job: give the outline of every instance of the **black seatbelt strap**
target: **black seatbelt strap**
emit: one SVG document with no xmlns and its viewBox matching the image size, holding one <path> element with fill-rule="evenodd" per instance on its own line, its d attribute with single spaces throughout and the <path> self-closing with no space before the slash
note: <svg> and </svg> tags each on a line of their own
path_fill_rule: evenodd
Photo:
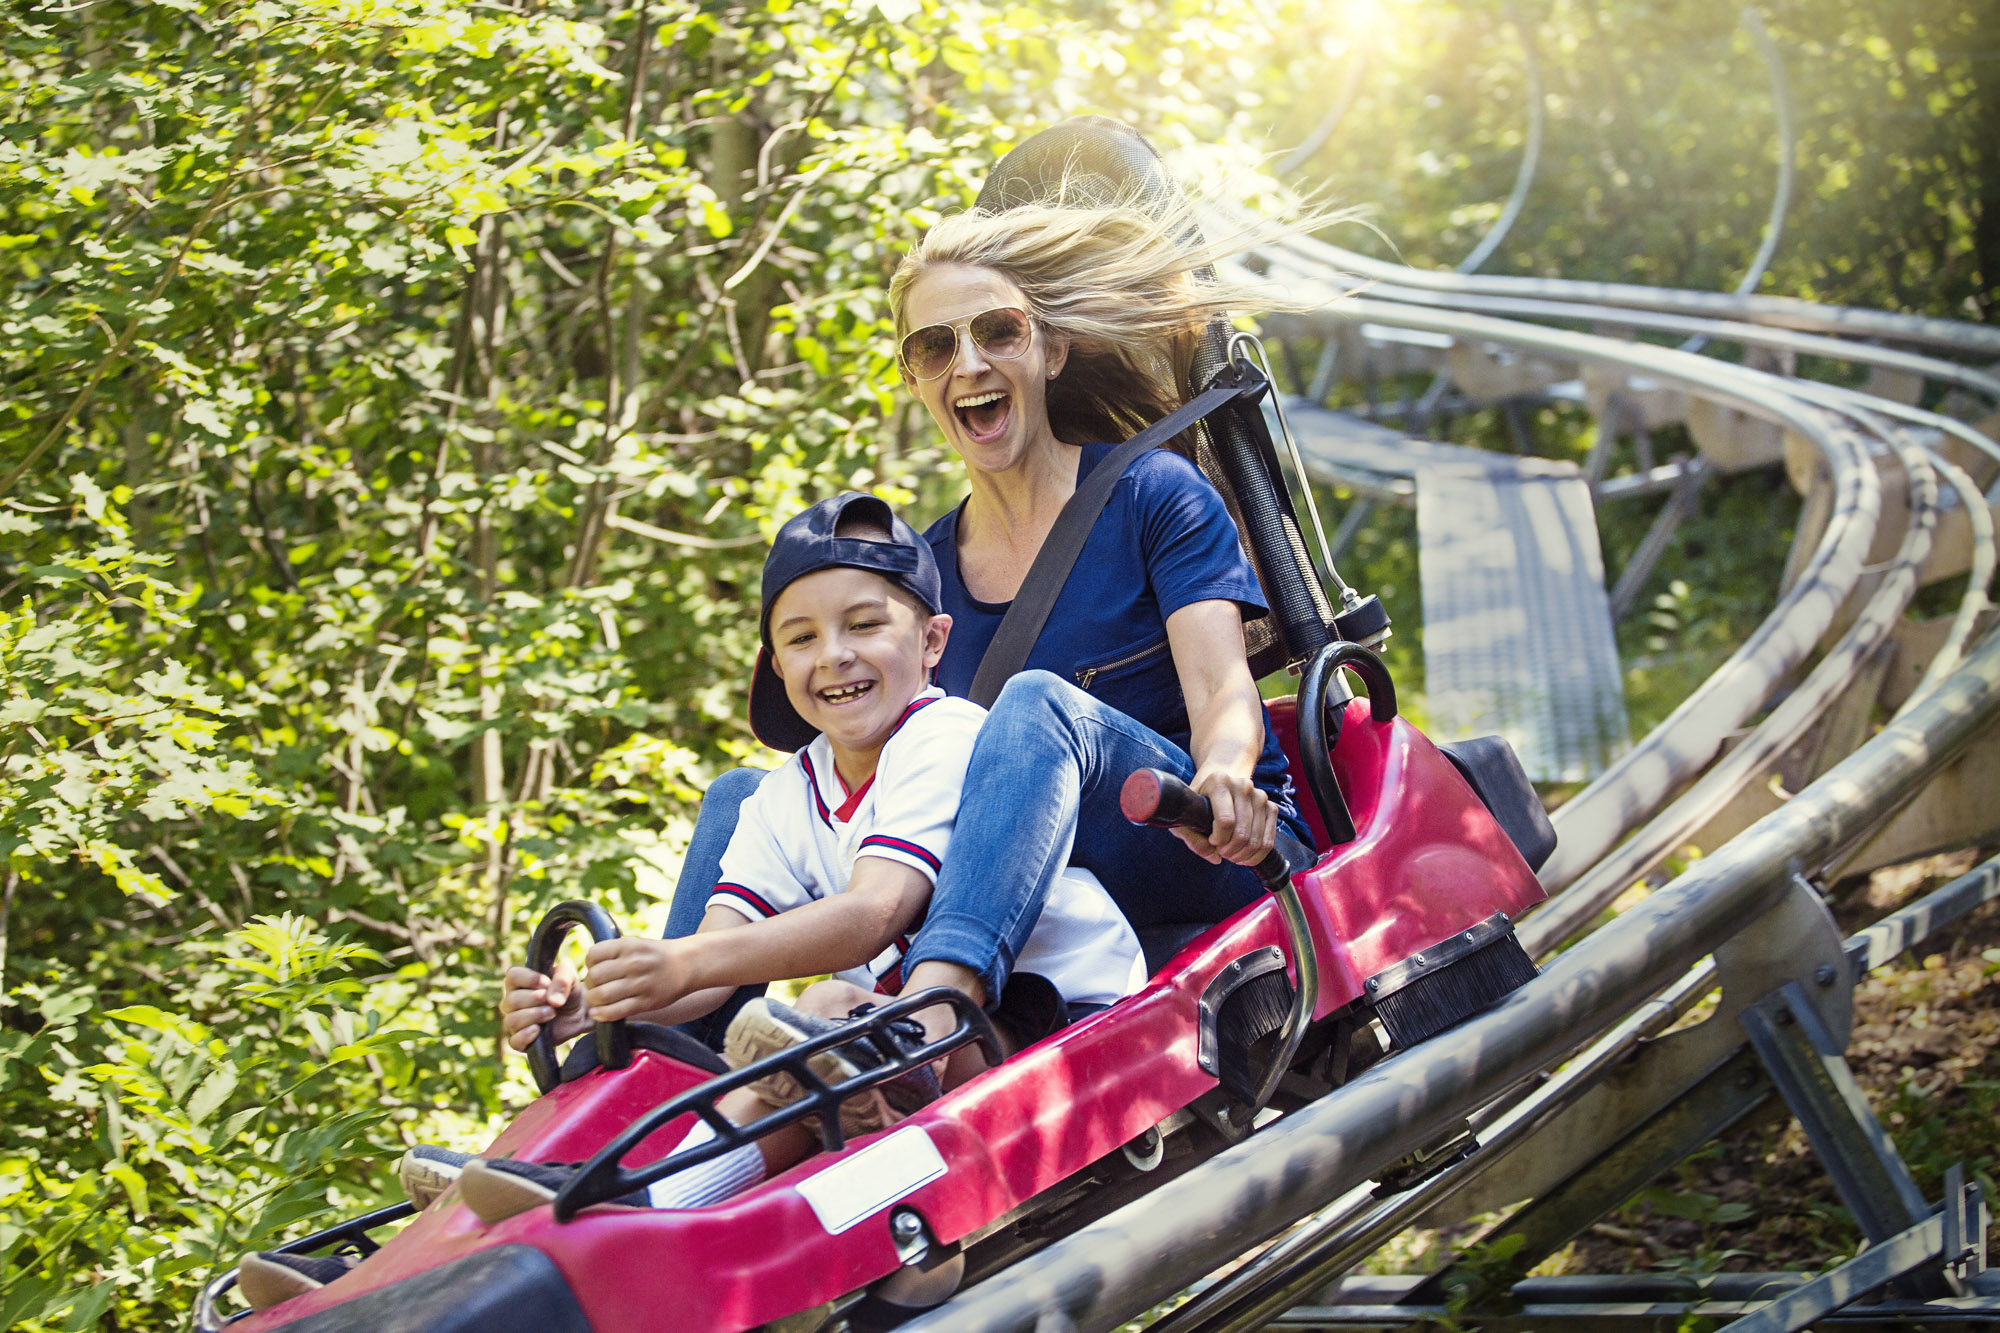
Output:
<svg viewBox="0 0 2000 1333">
<path fill-rule="evenodd" d="M 1247 383 L 1213 385 L 1180 408 L 1132 436 L 1100 462 L 1066 502 L 982 658 L 967 697 L 982 707 L 991 707 L 1007 680 L 1024 668 L 1097 519 L 1122 475 L 1134 460 L 1237 398 L 1253 398 L 1268 386 L 1260 376 Z"/>
</svg>

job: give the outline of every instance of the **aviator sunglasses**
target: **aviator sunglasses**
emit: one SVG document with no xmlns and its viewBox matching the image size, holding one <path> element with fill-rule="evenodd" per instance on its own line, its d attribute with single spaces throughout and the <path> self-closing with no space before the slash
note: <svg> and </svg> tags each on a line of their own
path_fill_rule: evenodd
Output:
<svg viewBox="0 0 2000 1333">
<path fill-rule="evenodd" d="M 992 358 L 1010 360 L 1020 357 L 1030 345 L 1033 325 L 1030 316 L 1021 309 L 1010 307 L 992 308 L 963 320 L 929 325 L 910 332 L 902 341 L 900 349 L 901 364 L 912 380 L 931 381 L 948 373 L 956 358 L 960 344 L 958 329 L 965 328 L 981 353 Z"/>
</svg>

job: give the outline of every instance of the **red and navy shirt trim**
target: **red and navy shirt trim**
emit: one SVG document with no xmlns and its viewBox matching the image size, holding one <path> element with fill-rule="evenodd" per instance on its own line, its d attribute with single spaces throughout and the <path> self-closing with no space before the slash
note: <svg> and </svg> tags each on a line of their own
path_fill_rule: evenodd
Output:
<svg viewBox="0 0 2000 1333">
<path fill-rule="evenodd" d="M 892 849 L 914 857 L 926 864 L 935 874 L 941 867 L 940 859 L 924 848 L 910 841 L 888 835 L 877 834 L 864 838 L 857 849 L 857 853 L 872 846 Z"/>
<path fill-rule="evenodd" d="M 780 913 L 760 896 L 746 886 L 728 882 L 720 882 L 712 889 L 712 895 L 722 895 L 735 899 L 751 909 L 758 915 L 765 918 L 774 917 Z"/>
<path fill-rule="evenodd" d="M 820 790 L 816 772 L 809 757 L 802 749 L 798 754 L 808 785 L 810 794 L 819 818 L 829 828 L 833 827 L 832 814 Z"/>
<path fill-rule="evenodd" d="M 894 736 L 915 713 L 928 706 L 939 701 L 944 695 L 934 695 L 930 697 L 914 700 L 902 713 L 890 734 Z"/>
<path fill-rule="evenodd" d="M 849 792 L 839 811 L 832 810 L 825 800 L 818 781 L 817 773 L 807 752 L 801 749 L 798 755 L 808 786 L 814 808 L 820 820 L 830 828 L 834 827 L 836 819 L 844 823 L 851 818 L 854 809 L 873 781 L 873 775 L 859 788 Z M 911 702 L 899 717 L 890 734 L 895 736 L 913 715 L 945 696 L 935 695 Z M 845 784 L 836 770 L 836 779 Z"/>
</svg>

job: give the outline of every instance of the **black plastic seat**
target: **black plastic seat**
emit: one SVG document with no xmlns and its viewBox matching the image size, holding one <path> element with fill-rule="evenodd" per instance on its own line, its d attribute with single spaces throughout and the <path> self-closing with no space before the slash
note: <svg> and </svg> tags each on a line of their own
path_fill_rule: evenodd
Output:
<svg viewBox="0 0 2000 1333">
<path fill-rule="evenodd" d="M 1543 806 L 1510 743 L 1498 735 L 1442 744 L 1438 747 L 1454 765 L 1524 857 L 1531 870 L 1539 870 L 1555 849 L 1558 838 Z"/>
</svg>

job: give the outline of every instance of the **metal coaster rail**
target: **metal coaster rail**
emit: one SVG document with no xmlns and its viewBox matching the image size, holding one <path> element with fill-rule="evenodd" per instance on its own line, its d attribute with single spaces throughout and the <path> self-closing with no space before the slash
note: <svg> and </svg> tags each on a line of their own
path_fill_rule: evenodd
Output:
<svg viewBox="0 0 2000 1333">
<path fill-rule="evenodd" d="M 1273 1238 L 1521 1082 L 1551 1068 L 1622 1023 L 1635 1036 L 1647 1020 L 1637 1013 L 1706 954 L 1764 912 L 1785 892 L 1796 865 L 1826 854 L 1875 822 L 1903 790 L 1929 779 L 2000 713 L 2000 637 L 1990 636 L 1936 691 L 1784 806 L 1550 963 L 1542 975 L 1496 1007 L 1446 1035 L 1384 1062 L 1342 1088 L 1262 1129 L 1245 1142 L 1009 1270 L 1004 1282 L 981 1284 L 906 1327 L 913 1333 L 1065 1329 L 1088 1333 L 1113 1329 L 1180 1291 L 1194 1275 L 1213 1270 Z"/>
<path fill-rule="evenodd" d="M 1127 1207 L 1091 1224 L 904 1327 L 914 1330 L 1109 1330 L 1136 1318 L 1224 1265 L 1256 1256 L 1151 1325 L 1165 1333 L 1227 1333 L 1264 1326 L 1490 1171 L 1715 990 L 1719 959 L 1790 912 L 1825 913 L 1804 876 L 1834 864 L 1889 819 L 2000 715 L 2000 632 L 1972 643 L 1996 560 L 1988 496 L 1938 445 L 1945 436 L 1999 459 L 2000 447 L 1964 423 L 1917 407 L 1666 348 L 1526 321 L 1604 324 L 1878 366 L 2000 401 L 2000 379 L 1983 366 L 2000 352 L 2000 329 L 1788 300 L 1546 280 L 1412 272 L 1307 240 L 1260 251 L 1254 270 L 1298 298 L 1327 297 L 1325 309 L 1267 320 L 1267 332 L 1326 336 L 1345 324 L 1417 330 L 1649 379 L 1791 431 L 1815 450 L 1831 483 L 1831 511 L 1818 541 L 1762 626 L 1658 728 L 1553 815 L 1563 843 L 1542 874 L 1552 900 L 1521 924 L 1523 944 L 1544 954 L 1586 929 L 1618 893 L 1792 747 L 1834 703 L 1857 664 L 1879 650 L 1916 592 L 1948 492 L 1970 519 L 1972 575 L 1942 649 L 1909 699 L 1883 729 L 1776 810 L 1547 963 L 1543 975 L 1485 1014 L 1384 1062 Z M 1854 976 L 2000 894 L 1993 862 L 1846 942 Z M 1464 1161 L 1380 1201 L 1367 1188 L 1385 1167 L 1470 1118 L 1480 1143 Z M 1865 1280 L 1859 1259 L 1840 1278 L 1787 1281 L 1785 1301 L 1762 1308 L 1746 1295 L 1731 1310 L 1782 1328 Z M 1759 1001 L 1784 1022 L 1784 1003 L 1835 1004 L 1824 1040 L 1845 1044 L 1847 992 L 1824 962 Z M 1957 1196 L 1947 1191 L 1945 1217 L 1883 1238 L 1873 1266 L 1951 1246 Z M 1368 1310 L 1297 1310 L 1287 1326 L 1368 1326 Z M 1901 531 L 1878 532 L 1886 511 L 1878 458 L 1899 476 Z M 1814 669 L 1772 708 L 1771 700 L 1838 628 Z M 1726 738 L 1757 719 L 1726 759 L 1714 762 Z M 1407 1291 L 1407 1321 L 1421 1322 L 1429 1306 Z M 1867 562 L 1894 539 L 1885 563 Z"/>
<path fill-rule="evenodd" d="M 2000 354 L 2000 328 L 1947 319 L 1854 307 L 1829 306 L 1796 298 L 1718 293 L 1608 282 L 1456 273 L 1420 270 L 1378 260 L 1311 238 L 1288 238 L 1282 248 L 1327 272 L 1369 284 L 1389 284 L 1450 297 L 1493 297 L 1554 300 L 1608 308 L 1735 320 L 1772 327 L 1931 348 L 1947 354 L 1992 357 Z"/>
<path fill-rule="evenodd" d="M 1325 248 L 1314 242 L 1288 243 L 1260 255 L 1270 275 L 1281 276 L 1296 296 L 1316 291 L 1330 303 L 1322 311 L 1273 320 L 1279 328 L 1324 330 L 1337 323 L 1360 323 L 1422 330 L 1645 375 L 1700 396 L 1799 429 L 1748 401 L 1731 399 L 1725 386 L 1751 378 L 1803 410 L 1809 405 L 1832 410 L 1892 448 L 1902 448 L 1880 424 L 1883 415 L 1949 432 L 1989 455 L 2000 451 L 1989 438 L 1954 420 L 1846 390 L 1794 381 L 1683 353 L 1517 322 L 1381 299 L 1404 296 L 1408 284 L 1369 283 L 1367 298 L 1338 299 L 1351 286 L 1318 264 Z M 1820 624 L 1803 643 L 1791 631 L 1814 622 L 1788 603 L 1824 605 L 1817 596 L 1831 594 L 1835 608 L 1854 588 L 1845 571 L 1808 567 L 1764 625 L 1654 733 L 1553 816 L 1563 840 L 1540 878 L 1553 891 L 1579 878 L 1664 799 L 1710 760 L 1725 736 L 1748 720 L 1824 631 Z M 1829 354 L 1848 344 L 1776 331 L 1755 337 L 1752 326 L 1670 316 L 1654 326 L 1663 332 L 1696 332 L 1721 340 Z M 2000 389 L 2000 379 L 1931 357 L 1898 354 L 1886 364 L 1988 394 Z M 1520 313 L 1574 321 L 1591 317 L 1590 307 L 1575 301 L 1536 300 Z M 1986 330 L 1959 325 L 1969 331 L 1954 344 L 1963 354 L 1980 355 Z M 1843 491 L 1814 563 L 1825 556 L 1847 506 Z M 1843 487 L 1842 463 L 1816 432 L 1799 431 L 1819 447 Z M 1979 607 L 1966 606 L 1952 651 L 1964 642 Z M 1627 312 L 1619 322 L 1644 327 L 1649 321 L 1643 313 Z M 1858 345 L 1853 359 L 1867 361 L 1881 350 Z M 1977 538 L 1978 562 L 1990 557 L 1990 539 Z M 1968 586 L 1967 600 L 1983 602 L 1983 583 Z M 1729 799 L 1718 783 L 1710 785 L 1711 804 Z M 1765 731 L 1757 748 L 1782 750 Z M 1532 942 L 1548 948 L 1561 939 L 1538 934 Z M 1521 302 L 1491 300 L 1487 305 L 1520 307 Z M 1550 289 L 1563 287 L 1553 280 L 1533 280 Z M 1953 483 L 1962 497 L 1976 488 Z M 1849 465 L 1857 463 L 1851 451 L 1840 451 Z M 1651 771 L 1653 782 L 1635 776 Z"/>
<path fill-rule="evenodd" d="M 1562 841 L 1540 877 L 1552 891 L 1578 877 L 1713 758 L 1725 738 L 1744 724 L 1815 647 L 1860 579 L 1881 513 L 1880 480 L 1856 434 L 1786 391 L 1774 376 L 1678 351 L 1473 315 L 1411 309 L 1369 298 L 1350 298 L 1324 313 L 1342 321 L 1394 326 L 1501 343 L 1543 355 L 1645 375 L 1792 430 L 1818 449 L 1833 476 L 1833 514 L 1811 559 L 1771 614 L 1734 654 L 1645 739 L 1552 816 Z"/>
</svg>

